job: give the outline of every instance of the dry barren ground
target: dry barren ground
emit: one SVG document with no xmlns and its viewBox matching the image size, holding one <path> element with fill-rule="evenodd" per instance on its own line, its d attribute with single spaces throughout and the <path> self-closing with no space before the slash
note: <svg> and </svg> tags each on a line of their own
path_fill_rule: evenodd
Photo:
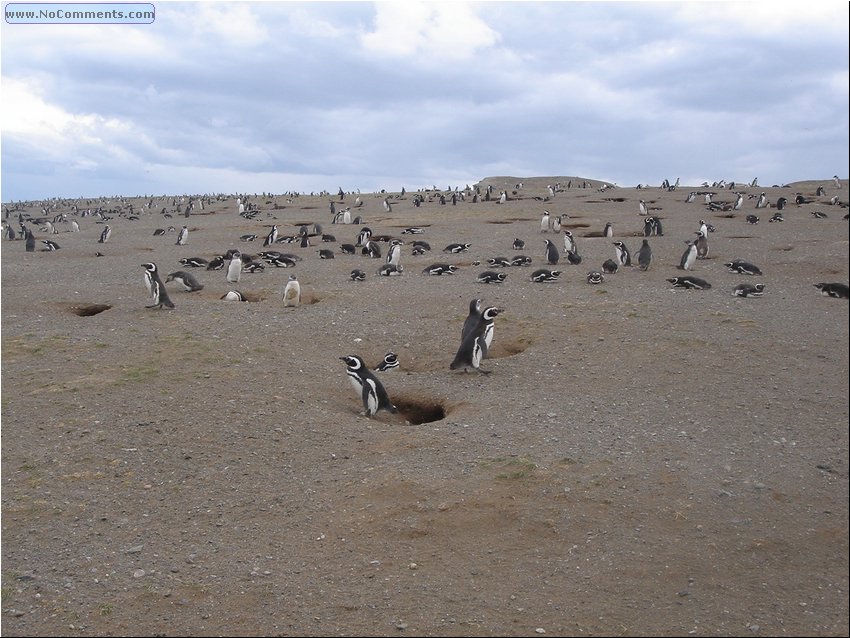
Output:
<svg viewBox="0 0 850 638">
<path fill-rule="evenodd" d="M 377 277 L 378 260 L 339 253 L 339 243 L 354 241 L 360 225 L 330 225 L 329 201 L 351 206 L 355 197 L 251 196 L 262 212 L 254 221 L 238 216 L 235 196 L 212 200 L 202 213 L 162 217 L 175 198 L 132 200 L 139 220 L 128 220 L 125 200 L 91 202 L 125 212 L 111 219 L 112 237 L 102 245 L 96 217 L 79 217 L 79 234 L 57 223 L 59 251 L 26 253 L 22 241 L 2 241 L 2 630 L 4 635 L 704 635 L 848 635 L 848 301 L 820 296 L 812 283 L 848 280 L 848 223 L 830 196 L 847 201 L 847 182 L 801 182 L 784 187 L 738 188 L 746 197 L 741 211 L 708 211 L 701 196 L 685 204 L 686 192 L 708 188 L 581 188 L 579 178 L 548 202 L 546 185 L 571 179 L 554 178 L 490 178 L 484 182 L 509 193 L 508 201 L 440 205 L 432 192 L 418 209 L 411 194 L 392 194 L 393 212 L 384 211 L 381 197 L 365 193 L 359 213 L 374 233 L 429 241 L 432 253 L 414 257 L 405 243 L 402 277 Z M 148 310 L 140 263 L 155 261 L 164 274 L 181 268 L 179 257 L 211 257 L 233 247 L 256 253 L 273 222 L 292 235 L 301 223 L 321 223 L 338 241 L 308 248 L 282 246 L 304 258 L 296 267 L 243 275 L 238 287 L 256 302 L 220 302 L 229 286 L 222 271 L 195 271 L 205 290 L 189 294 L 168 283 L 175 310 Z M 375 365 L 389 349 L 399 353 L 401 368 L 381 377 L 403 414 L 363 418 L 339 356 L 356 353 Z M 488 376 L 449 371 L 470 299 L 501 306 Z M 532 284 L 529 272 L 542 265 L 544 237 L 538 224 L 543 210 L 564 216 L 584 258 L 580 265 L 560 264 L 560 282 Z M 649 238 L 655 258 L 648 272 L 626 267 L 596 287 L 584 275 L 614 255 L 612 241 L 621 240 L 635 253 L 642 236 L 641 198 L 663 222 L 663 236 Z M 709 255 L 692 273 L 712 283 L 711 290 L 678 290 L 667 284 L 701 218 L 715 226 Z M 491 256 L 513 256 L 513 238 L 524 238 L 533 266 L 508 268 L 503 285 L 476 283 Z M 290 272 L 297 272 L 306 303 L 285 309 L 279 296 Z M 754 209 L 762 190 L 773 205 L 781 195 L 792 201 L 781 224 L 766 222 L 775 209 Z M 759 278 L 730 274 L 722 263 L 743 258 L 763 269 Z M 743 280 L 767 284 L 762 298 L 734 298 L 730 291 Z M 455 276 L 423 277 L 422 267 L 441 261 L 461 266 Z M 174 233 L 154 237 L 155 228 L 189 225 L 188 245 L 176 246 Z M 472 243 L 465 255 L 442 254 L 450 242 Z M 614 240 L 598 236 L 606 220 L 614 223 Z M 366 282 L 349 281 L 351 268 L 367 270 Z M 718 189 L 714 201 L 735 201 L 730 189 Z M 400 235 L 408 225 L 426 230 L 418 237 Z M 318 248 L 334 249 L 334 260 L 319 260 Z M 792 202 L 798 191 L 813 201 L 799 206 Z M 245 232 L 260 236 L 254 244 L 238 241 Z M 62 202 L 48 216 L 72 209 Z"/>
</svg>

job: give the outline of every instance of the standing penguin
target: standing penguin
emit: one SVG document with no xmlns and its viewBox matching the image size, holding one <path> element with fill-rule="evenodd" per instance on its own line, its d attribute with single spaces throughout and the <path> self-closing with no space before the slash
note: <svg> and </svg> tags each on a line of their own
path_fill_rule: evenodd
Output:
<svg viewBox="0 0 850 638">
<path fill-rule="evenodd" d="M 556 246 L 552 242 L 551 240 L 545 239 L 545 258 L 548 264 L 552 265 L 556 265 L 559 260 L 559 252 Z"/>
<path fill-rule="evenodd" d="M 106 243 L 111 235 L 111 227 L 108 225 L 106 225 L 101 233 L 98 243 Z"/>
<path fill-rule="evenodd" d="M 177 238 L 176 245 L 186 245 L 188 240 L 188 227 L 184 225 L 179 232 Z"/>
<path fill-rule="evenodd" d="M 395 266 L 399 266 L 400 262 L 401 249 L 402 241 L 398 239 L 392 239 L 390 247 L 387 253 L 386 262 L 387 263 Z"/>
<path fill-rule="evenodd" d="M 300 284 L 297 280 L 296 276 L 294 274 L 289 276 L 289 279 L 283 293 L 283 303 L 284 307 L 296 307 L 300 306 L 301 300 L 301 295 Z"/>
<path fill-rule="evenodd" d="M 367 416 L 371 416 L 383 409 L 395 414 L 398 410 L 391 401 L 385 388 L 375 375 L 370 371 L 361 357 L 354 355 L 348 355 L 339 358 L 347 365 L 346 373 L 353 387 L 360 397 L 365 410 L 361 414 Z"/>
<path fill-rule="evenodd" d="M 696 246 L 697 256 L 698 259 L 706 259 L 708 255 L 709 251 L 709 246 L 707 238 L 705 234 L 701 230 L 697 232 L 697 239 L 695 243 Z"/>
<path fill-rule="evenodd" d="M 491 372 L 480 368 L 480 363 L 487 355 L 488 346 L 487 339 L 492 340 L 493 328 L 495 317 L 503 311 L 500 307 L 488 307 L 483 312 L 480 319 L 475 327 L 463 340 L 449 368 L 455 370 L 461 368 L 468 372 L 471 367 L 484 375 Z"/>
<path fill-rule="evenodd" d="M 640 270 L 645 271 L 649 269 L 652 261 L 652 251 L 647 239 L 643 239 L 641 248 L 639 249 L 637 257 Z"/>
<path fill-rule="evenodd" d="M 609 238 L 613 237 L 613 225 L 611 222 L 607 222 L 604 228 L 602 233 L 603 237 Z"/>
<path fill-rule="evenodd" d="M 481 319 L 482 309 L 482 299 L 472 299 L 469 304 L 469 311 L 462 327 L 461 342 L 473 331 Z"/>
<path fill-rule="evenodd" d="M 540 233 L 548 232 L 550 227 L 550 211 L 544 210 L 540 223 Z"/>
<path fill-rule="evenodd" d="M 577 252 L 577 248 L 575 240 L 571 231 L 569 230 L 564 230 L 563 233 L 564 248 L 564 252 L 567 253 Z"/>
<path fill-rule="evenodd" d="M 647 216 L 648 214 L 648 208 L 644 200 L 639 200 L 639 214 L 642 216 Z"/>
<path fill-rule="evenodd" d="M 688 246 L 681 258 L 679 268 L 683 270 L 692 270 L 697 256 L 697 248 L 695 242 L 687 241 Z"/>
<path fill-rule="evenodd" d="M 237 250 L 233 250 L 227 268 L 226 280 L 231 283 L 237 283 L 241 280 L 242 260 L 241 252 Z"/>
<path fill-rule="evenodd" d="M 278 235 L 279 233 L 277 225 L 273 225 L 270 231 L 267 235 L 263 245 L 266 246 L 273 246 L 277 241 Z"/>
<path fill-rule="evenodd" d="M 35 238 L 32 232 L 29 228 L 25 228 L 25 252 L 35 252 Z"/>
<path fill-rule="evenodd" d="M 562 220 L 562 216 L 557 216 L 552 219 L 552 231 L 555 233 L 560 233 L 561 231 Z"/>
<path fill-rule="evenodd" d="M 629 250 L 622 241 L 613 242 L 615 249 L 615 256 L 617 263 L 621 266 L 631 266 L 631 256 Z"/>
<path fill-rule="evenodd" d="M 169 297 L 166 289 L 159 275 L 157 267 L 154 262 L 140 264 L 145 270 L 145 283 L 150 293 L 152 300 L 152 304 L 145 307 L 148 308 L 161 308 L 164 306 L 171 308 L 175 307 Z"/>
</svg>

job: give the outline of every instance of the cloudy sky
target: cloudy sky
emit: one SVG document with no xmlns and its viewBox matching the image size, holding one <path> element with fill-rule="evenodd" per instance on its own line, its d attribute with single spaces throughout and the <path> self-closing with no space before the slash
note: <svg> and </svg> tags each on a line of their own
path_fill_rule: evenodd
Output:
<svg viewBox="0 0 850 638">
<path fill-rule="evenodd" d="M 576 175 L 631 186 L 681 178 L 683 185 L 723 179 L 768 184 L 848 175 L 848 2 L 657 3 L 617 2 L 154 2 L 156 20 L 144 25 L 46 25 L 2 24 L 2 201 L 78 196 L 233 192 L 408 189 L 471 184 L 486 176 Z"/>
</svg>

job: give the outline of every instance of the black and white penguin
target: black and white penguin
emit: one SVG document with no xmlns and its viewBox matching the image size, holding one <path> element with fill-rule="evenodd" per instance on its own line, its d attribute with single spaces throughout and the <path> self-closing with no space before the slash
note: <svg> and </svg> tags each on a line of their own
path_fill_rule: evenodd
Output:
<svg viewBox="0 0 850 638">
<path fill-rule="evenodd" d="M 644 225 L 643 234 L 646 238 L 652 236 L 655 229 L 654 222 L 654 217 L 648 217 L 644 219 Z"/>
<path fill-rule="evenodd" d="M 484 283 L 488 284 L 493 283 L 502 283 L 507 279 L 507 274 L 503 272 L 485 271 L 478 275 L 477 280 L 480 283 Z"/>
<path fill-rule="evenodd" d="M 247 302 L 247 299 L 244 294 L 239 291 L 234 290 L 230 290 L 223 295 L 219 300 L 230 301 L 234 301 Z"/>
<path fill-rule="evenodd" d="M 52 252 L 60 249 L 61 248 L 58 243 L 50 240 L 42 240 L 42 242 L 45 246 L 45 251 Z"/>
<path fill-rule="evenodd" d="M 777 210 L 784 210 L 787 205 L 787 198 L 783 197 L 779 197 L 777 200 L 776 205 Z"/>
<path fill-rule="evenodd" d="M 110 226 L 106 225 L 101 233 L 98 243 L 107 243 L 111 235 L 112 230 Z"/>
<path fill-rule="evenodd" d="M 491 267 L 502 267 L 502 268 L 511 266 L 511 262 L 508 258 L 504 257 L 496 257 L 488 259 L 488 265 Z"/>
<path fill-rule="evenodd" d="M 545 210 L 544 211 L 540 223 L 540 233 L 548 232 L 550 228 L 550 212 Z"/>
<path fill-rule="evenodd" d="M 335 256 L 334 253 L 331 249 L 319 249 L 318 254 L 320 259 L 334 259 Z"/>
<path fill-rule="evenodd" d="M 607 222 L 602 232 L 602 236 L 608 238 L 614 237 L 613 236 L 613 225 L 611 222 Z"/>
<path fill-rule="evenodd" d="M 484 375 L 491 372 L 480 368 L 480 363 L 487 355 L 494 333 L 494 321 L 497 316 L 502 313 L 503 309 L 491 306 L 486 308 L 481 314 L 480 318 L 476 324 L 466 335 L 462 340 L 459 348 L 449 368 L 453 370 L 463 368 L 467 373 L 471 367 Z"/>
<path fill-rule="evenodd" d="M 343 254 L 356 254 L 356 248 L 354 244 L 346 243 L 342 243 L 340 246 L 340 252 Z"/>
<path fill-rule="evenodd" d="M 350 274 L 350 279 L 353 281 L 363 281 L 366 279 L 366 275 L 365 271 L 358 269 L 353 269 Z"/>
<path fill-rule="evenodd" d="M 264 241 L 263 246 L 273 246 L 277 241 L 279 234 L 278 225 L 273 225 L 270 231 L 267 235 Z"/>
<path fill-rule="evenodd" d="M 265 264 L 260 261 L 251 261 L 243 265 L 243 271 L 247 273 L 252 273 L 263 272 L 265 269 Z"/>
<path fill-rule="evenodd" d="M 241 252 L 237 250 L 233 250 L 227 265 L 226 280 L 231 283 L 237 283 L 240 281 L 242 268 L 242 257 Z"/>
<path fill-rule="evenodd" d="M 552 232 L 556 233 L 560 233 L 561 231 L 562 220 L 562 216 L 557 216 L 551 219 L 551 226 Z"/>
<path fill-rule="evenodd" d="M 206 264 L 206 270 L 219 270 L 224 269 L 225 261 L 223 256 L 217 256 L 210 260 Z"/>
<path fill-rule="evenodd" d="M 573 235 L 570 230 L 564 230 L 563 232 L 564 252 L 567 253 L 573 252 L 577 250 L 577 246 Z"/>
<path fill-rule="evenodd" d="M 391 351 L 387 353 L 379 364 L 374 368 L 378 372 L 387 372 L 399 368 L 399 359 L 397 354 Z"/>
<path fill-rule="evenodd" d="M 430 244 L 426 241 L 422 240 L 414 240 L 412 244 L 413 251 L 420 251 L 415 254 L 422 254 L 425 252 L 430 252 L 431 248 Z"/>
<path fill-rule="evenodd" d="M 613 242 L 615 249 L 615 261 L 621 266 L 631 266 L 631 256 L 629 250 L 622 241 Z"/>
<path fill-rule="evenodd" d="M 731 261 L 724 264 L 730 272 L 733 272 L 738 274 L 753 275 L 763 275 L 762 271 L 756 266 L 744 260 L 738 259 Z"/>
<path fill-rule="evenodd" d="M 463 323 L 461 333 L 461 342 L 475 329 L 481 319 L 482 311 L 482 299 L 474 298 L 469 303 L 469 307 L 468 314 Z"/>
<path fill-rule="evenodd" d="M 25 252 L 35 252 L 35 245 L 36 241 L 33 232 L 28 228 L 24 228 L 25 240 Z"/>
<path fill-rule="evenodd" d="M 166 283 L 173 281 L 175 281 L 182 286 L 185 291 L 190 292 L 194 292 L 202 290 L 204 287 L 192 274 L 185 271 L 178 271 L 167 274 Z"/>
<path fill-rule="evenodd" d="M 250 234 L 244 234 L 240 236 L 240 241 L 247 242 L 252 242 L 256 240 L 257 239 L 257 235 L 252 233 Z"/>
<path fill-rule="evenodd" d="M 348 355 L 339 358 L 347 365 L 346 372 L 351 384 L 361 399 L 365 411 L 360 414 L 367 416 L 372 416 L 382 409 L 395 414 L 398 410 L 391 401 L 385 388 L 375 375 L 370 371 L 361 357 L 354 355 Z"/>
<path fill-rule="evenodd" d="M 531 273 L 530 280 L 533 282 L 540 283 L 557 281 L 562 273 L 563 271 L 546 269 L 538 269 Z"/>
<path fill-rule="evenodd" d="M 460 253 L 467 252 L 472 245 L 468 243 L 451 243 L 444 248 L 442 252 L 454 254 Z"/>
<path fill-rule="evenodd" d="M 761 283 L 754 284 L 746 283 L 739 284 L 733 289 L 732 296 L 749 297 L 758 297 L 763 296 L 765 284 Z"/>
<path fill-rule="evenodd" d="M 578 265 L 582 262 L 582 258 L 575 249 L 567 253 L 567 261 L 572 265 Z"/>
<path fill-rule="evenodd" d="M 639 214 L 642 216 L 647 216 L 648 214 L 648 208 L 644 200 L 639 200 Z"/>
<path fill-rule="evenodd" d="M 696 232 L 697 238 L 694 244 L 696 247 L 696 259 L 707 259 L 709 252 L 709 246 L 707 237 L 701 230 Z"/>
<path fill-rule="evenodd" d="M 393 239 L 387 252 L 386 263 L 396 266 L 400 266 L 401 248 L 403 242 L 397 239 Z"/>
<path fill-rule="evenodd" d="M 428 266 L 422 270 L 422 274 L 433 276 L 438 276 L 455 274 L 459 267 L 451 264 L 435 263 Z"/>
<path fill-rule="evenodd" d="M 515 255 L 511 260 L 511 266 L 527 266 L 532 263 L 532 259 L 530 256 L 522 255 Z"/>
<path fill-rule="evenodd" d="M 604 276 L 602 272 L 596 271 L 589 271 L 586 277 L 587 283 L 595 285 L 600 284 L 604 282 Z"/>
<path fill-rule="evenodd" d="M 846 299 L 850 298 L 850 287 L 846 284 L 838 282 L 827 283 L 821 282 L 821 283 L 812 284 L 817 288 L 818 288 L 823 296 Z"/>
<path fill-rule="evenodd" d="M 770 223 L 780 222 L 784 222 L 785 221 L 783 216 L 781 212 L 776 211 L 771 217 L 768 221 Z"/>
<path fill-rule="evenodd" d="M 288 276 L 288 281 L 283 292 L 283 307 L 298 307 L 301 303 L 301 291 L 300 284 L 297 279 L 296 275 L 292 274 Z"/>
<path fill-rule="evenodd" d="M 188 241 L 188 233 L 189 235 L 188 227 L 184 225 L 179 232 L 176 241 L 176 245 L 186 245 Z"/>
<path fill-rule="evenodd" d="M 292 255 L 278 254 L 276 255 L 272 255 L 262 258 L 269 264 L 277 268 L 290 268 L 296 266 L 297 261 Z"/>
<path fill-rule="evenodd" d="M 375 259 L 380 259 L 382 256 L 380 245 L 375 241 L 368 239 L 361 249 L 362 254 Z"/>
<path fill-rule="evenodd" d="M 312 246 L 311 245 L 309 236 L 310 235 L 305 233 L 300 235 L 300 247 L 304 248 Z"/>
<path fill-rule="evenodd" d="M 680 261 L 679 268 L 683 270 L 692 270 L 697 257 L 697 247 L 695 242 L 687 241 L 688 246 L 682 255 Z"/>
<path fill-rule="evenodd" d="M 704 290 L 711 288 L 711 284 L 700 278 L 692 276 L 681 276 L 667 279 L 668 282 L 672 284 L 674 288 L 682 288 Z"/>
<path fill-rule="evenodd" d="M 396 266 L 392 264 L 383 264 L 377 271 L 378 276 L 399 276 L 403 274 L 404 269 L 402 265 Z"/>
<path fill-rule="evenodd" d="M 827 214 L 822 212 L 823 211 L 812 211 L 811 214 L 814 218 L 819 219 L 823 219 L 828 217 L 828 215 Z"/>
<path fill-rule="evenodd" d="M 752 214 L 748 214 L 746 218 L 747 223 L 752 224 L 754 225 L 759 223 L 760 219 L 757 215 Z"/>
<path fill-rule="evenodd" d="M 140 264 L 145 270 L 145 283 L 151 296 L 152 304 L 145 307 L 148 308 L 161 308 L 164 306 L 171 308 L 175 307 L 169 297 L 166 289 L 160 277 L 156 264 L 152 262 Z"/>
<path fill-rule="evenodd" d="M 765 208 L 767 204 L 767 199 L 766 195 L 763 191 L 759 196 L 756 205 L 756 209 Z"/>
<path fill-rule="evenodd" d="M 735 204 L 733 206 L 733 210 L 740 210 L 743 204 L 744 197 L 743 194 L 739 193 L 738 192 Z"/>
<path fill-rule="evenodd" d="M 613 274 L 617 273 L 619 269 L 619 265 L 615 260 L 611 259 L 607 259 L 602 265 L 602 269 L 604 273 L 609 274 Z"/>
<path fill-rule="evenodd" d="M 652 254 L 652 250 L 647 239 L 643 239 L 642 244 L 637 256 L 639 269 L 643 271 L 648 270 L 651 264 L 653 255 Z"/>
<path fill-rule="evenodd" d="M 547 263 L 551 265 L 557 265 L 559 260 L 560 256 L 558 248 L 554 245 L 552 241 L 548 239 L 545 240 L 545 250 L 544 257 Z"/>
<path fill-rule="evenodd" d="M 513 250 L 523 250 L 526 242 L 516 237 L 512 245 Z"/>
<path fill-rule="evenodd" d="M 370 228 L 366 227 L 363 227 L 358 234 L 356 242 L 356 246 L 359 247 L 365 246 L 368 241 L 372 237 L 372 232 Z"/>
<path fill-rule="evenodd" d="M 425 232 L 423 228 L 419 227 L 408 227 L 401 231 L 401 234 L 422 234 Z"/>
</svg>

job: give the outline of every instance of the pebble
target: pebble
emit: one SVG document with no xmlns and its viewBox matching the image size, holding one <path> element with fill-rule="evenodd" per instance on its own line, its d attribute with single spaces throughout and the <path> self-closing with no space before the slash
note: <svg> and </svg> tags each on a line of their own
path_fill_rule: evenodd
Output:
<svg viewBox="0 0 850 638">
<path fill-rule="evenodd" d="M 144 576 L 145 576 L 146 571 L 142 569 L 138 569 L 133 572 L 133 577 L 136 578 L 140 578 Z"/>
</svg>

